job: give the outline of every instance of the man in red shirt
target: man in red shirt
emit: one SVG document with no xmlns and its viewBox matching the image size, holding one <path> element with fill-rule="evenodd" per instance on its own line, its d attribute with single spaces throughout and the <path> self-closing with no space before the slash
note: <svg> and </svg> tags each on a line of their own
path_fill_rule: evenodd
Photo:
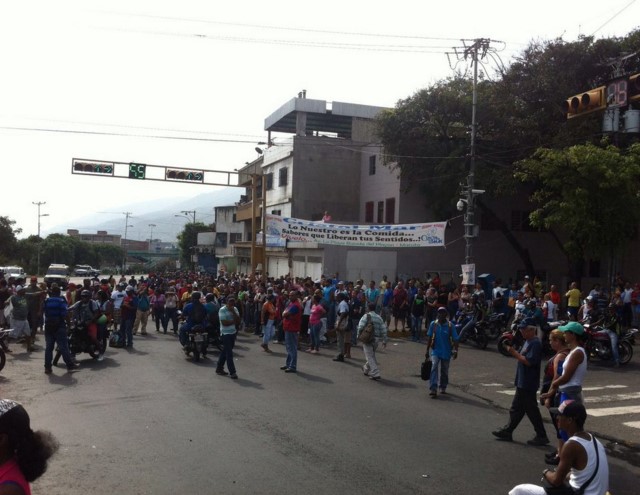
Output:
<svg viewBox="0 0 640 495">
<path fill-rule="evenodd" d="M 557 306 L 560 305 L 561 301 L 561 296 L 557 289 L 556 285 L 551 285 L 549 293 L 548 293 L 552 302 Z"/>
<path fill-rule="evenodd" d="M 298 338 L 302 319 L 303 309 L 298 299 L 298 295 L 297 291 L 291 291 L 289 295 L 289 303 L 282 314 L 283 322 L 283 327 L 285 338 L 285 344 L 287 352 L 286 364 L 280 368 L 287 373 L 295 373 L 297 370 L 297 358 Z"/>
</svg>

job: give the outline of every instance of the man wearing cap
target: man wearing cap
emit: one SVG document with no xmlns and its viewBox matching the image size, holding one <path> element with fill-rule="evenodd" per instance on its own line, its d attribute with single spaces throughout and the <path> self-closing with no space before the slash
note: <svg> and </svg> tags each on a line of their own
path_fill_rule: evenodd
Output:
<svg viewBox="0 0 640 495">
<path fill-rule="evenodd" d="M 535 320 L 526 317 L 519 325 L 519 329 L 525 340 L 522 350 L 518 352 L 510 345 L 507 350 L 518 362 L 515 380 L 516 392 L 511 406 L 509 424 L 491 433 L 500 440 L 512 441 L 512 433 L 526 414 L 534 427 L 536 436 L 526 442 L 530 445 L 539 446 L 550 444 L 546 433 L 536 397 L 536 393 L 539 387 L 540 377 L 540 369 L 542 354 L 542 345 L 537 335 L 537 326 Z"/>
<path fill-rule="evenodd" d="M 581 493 L 585 495 L 601 495 L 607 493 L 609 488 L 609 470 L 606 452 L 602 444 L 591 434 L 584 431 L 584 425 L 587 415 L 584 405 L 570 399 L 561 403 L 558 408 L 551 408 L 552 412 L 558 415 L 558 426 L 561 433 L 567 439 L 560 453 L 559 465 L 556 470 L 545 469 L 542 474 L 541 483 L 559 490 L 566 486 L 566 493 Z M 528 484 L 515 486 L 508 495 L 544 495 L 548 493 L 543 486 Z M 569 474 L 568 487 L 564 482 Z"/>
<path fill-rule="evenodd" d="M 458 343 L 459 337 L 455 327 L 448 319 L 448 310 L 442 306 L 437 309 L 437 319 L 431 322 L 427 334 L 427 347 L 425 356 L 432 361 L 430 380 L 430 397 L 435 399 L 437 396 L 438 382 L 438 369 L 440 366 L 440 393 L 445 395 L 448 382 L 448 371 L 451 358 L 456 359 L 458 350 Z"/>
</svg>

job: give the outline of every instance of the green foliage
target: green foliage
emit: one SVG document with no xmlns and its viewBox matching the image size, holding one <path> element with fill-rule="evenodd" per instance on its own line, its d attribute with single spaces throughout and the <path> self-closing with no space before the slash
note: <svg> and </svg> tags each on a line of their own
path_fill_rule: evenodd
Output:
<svg viewBox="0 0 640 495">
<path fill-rule="evenodd" d="M 620 248 L 638 223 L 637 215 L 627 216 L 631 208 L 617 198 L 615 192 L 618 184 L 625 190 L 624 197 L 631 200 L 632 192 L 625 188 L 638 188 L 634 170 L 635 148 L 626 153 L 596 146 L 601 139 L 601 115 L 595 113 L 567 121 L 561 106 L 567 98 L 602 85 L 614 77 L 612 66 L 606 63 L 625 53 L 636 52 L 640 42 L 640 29 L 625 37 L 595 40 L 591 37 L 583 37 L 573 43 L 559 39 L 533 42 L 492 80 L 482 77 L 477 86 L 476 170 L 474 187 L 487 190 L 480 201 L 521 192 L 525 181 L 527 189 L 535 185 L 534 199 L 539 207 L 533 219 L 539 226 L 568 227 L 570 240 L 565 247 L 572 258 L 601 255 Z M 399 102 L 396 107 L 382 113 L 377 120 L 377 131 L 388 155 L 387 162 L 397 170 L 403 187 L 419 187 L 424 196 L 426 205 L 439 217 L 451 216 L 460 192 L 459 184 L 466 182 L 468 167 L 465 157 L 469 154 L 472 104 L 472 81 L 466 76 L 456 76 L 436 83 Z M 574 180 L 565 174 L 536 173 L 535 168 L 543 162 L 552 170 L 565 171 L 559 164 L 564 158 L 578 171 L 585 174 L 570 203 L 561 199 Z M 640 54 L 625 60 L 625 70 L 631 74 L 640 72 Z M 616 153 L 626 169 L 615 180 L 611 179 Z M 526 249 L 511 235 L 511 244 L 517 252 L 525 253 Z M 618 143 L 621 147 L 632 145 L 635 140 L 620 136 Z M 600 170 L 594 170 L 593 156 L 601 157 Z M 593 209 L 599 210 L 582 222 L 582 216 Z M 546 207 L 546 201 L 553 205 L 553 215 Z M 518 175 L 514 176 L 514 164 L 519 162 Z M 583 147 L 573 147 L 577 143 L 591 143 Z M 527 257 L 521 255 L 524 264 L 528 264 Z M 580 229 L 571 228 L 580 222 Z M 563 188 L 557 183 L 565 180 Z"/>
<path fill-rule="evenodd" d="M 539 149 L 533 157 L 517 163 L 516 179 L 535 187 L 531 199 L 537 207 L 529 218 L 534 226 L 549 228 L 560 228 L 569 235 L 565 247 L 572 259 L 580 260 L 586 257 L 597 257 L 618 252 L 633 237 L 640 219 L 640 144 L 633 145 L 625 152 L 611 145 L 601 147 L 591 144 L 571 146 L 563 150 Z"/>
<path fill-rule="evenodd" d="M 4 265 L 16 260 L 15 255 L 15 251 L 17 243 L 16 235 L 21 233 L 21 229 L 13 228 L 16 222 L 5 216 L 0 216 L 0 263 Z"/>
<path fill-rule="evenodd" d="M 197 234 L 201 232 L 211 232 L 211 227 L 200 222 L 192 223 L 191 222 L 186 224 L 182 232 L 177 236 L 178 240 L 178 245 L 180 253 L 180 259 L 184 266 L 192 266 L 191 258 L 192 250 L 191 248 L 197 246 Z"/>
</svg>

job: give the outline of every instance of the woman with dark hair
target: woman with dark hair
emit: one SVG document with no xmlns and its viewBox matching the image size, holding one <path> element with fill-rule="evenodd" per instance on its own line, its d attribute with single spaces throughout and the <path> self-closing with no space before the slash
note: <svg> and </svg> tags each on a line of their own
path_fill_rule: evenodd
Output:
<svg viewBox="0 0 640 495">
<path fill-rule="evenodd" d="M 0 495 L 31 495 L 29 483 L 40 477 L 47 470 L 47 460 L 58 450 L 58 443 L 51 433 L 43 431 L 33 431 L 30 427 L 30 418 L 23 406 L 14 401 L 6 399 L 0 399 Z"/>
</svg>

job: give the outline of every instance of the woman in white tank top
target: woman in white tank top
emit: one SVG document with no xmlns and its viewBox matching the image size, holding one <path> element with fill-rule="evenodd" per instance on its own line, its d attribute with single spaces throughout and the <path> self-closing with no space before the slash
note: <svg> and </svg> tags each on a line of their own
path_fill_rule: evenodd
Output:
<svg viewBox="0 0 640 495">
<path fill-rule="evenodd" d="M 583 346 L 583 342 L 586 334 L 582 325 L 578 322 L 572 321 L 563 326 L 559 327 L 560 331 L 564 332 L 567 345 L 571 350 L 564 362 L 563 367 L 562 374 L 552 382 L 549 392 L 545 395 L 551 397 L 558 391 L 560 392 L 560 402 L 570 399 L 583 403 L 582 386 L 587 370 L 587 356 Z"/>
</svg>

